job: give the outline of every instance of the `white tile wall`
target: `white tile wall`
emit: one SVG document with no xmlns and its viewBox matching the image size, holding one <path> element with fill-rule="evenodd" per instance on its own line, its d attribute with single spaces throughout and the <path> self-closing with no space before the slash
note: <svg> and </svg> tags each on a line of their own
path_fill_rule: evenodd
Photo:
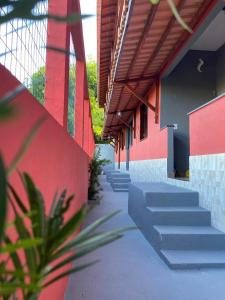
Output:
<svg viewBox="0 0 225 300">
<path fill-rule="evenodd" d="M 212 155 L 194 156 L 190 157 L 190 181 L 184 181 L 167 178 L 167 159 L 162 159 L 150 160 L 134 161 L 130 162 L 130 173 L 132 181 L 163 181 L 172 184 L 192 189 L 198 191 L 200 196 L 200 206 L 210 210 L 212 218 L 212 224 L 218 228 L 225 232 L 225 154 L 216 154 Z M 121 171 L 125 171 L 126 165 L 125 163 L 121 163 Z"/>
</svg>

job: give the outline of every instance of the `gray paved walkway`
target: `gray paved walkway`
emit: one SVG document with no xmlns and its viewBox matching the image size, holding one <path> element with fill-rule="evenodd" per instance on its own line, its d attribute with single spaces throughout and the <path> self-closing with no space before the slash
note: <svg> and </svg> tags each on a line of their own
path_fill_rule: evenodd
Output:
<svg viewBox="0 0 225 300">
<path fill-rule="evenodd" d="M 68 289 L 66 293 L 65 300 L 225 300 L 225 270 L 208 270 L 174 271 L 170 270 L 155 252 L 143 236 L 139 230 L 125 234 L 124 238 L 95 252 L 82 260 L 82 263 L 100 259 L 101 262 L 90 268 L 70 277 Z M 113 193 L 109 185 L 102 176 L 103 194 L 103 199 L 100 205 L 94 209 L 88 220 L 90 222 L 103 215 L 116 210 L 121 209 L 122 211 L 120 215 L 114 218 L 111 222 L 104 226 L 104 229 L 133 225 L 133 223 L 127 212 L 127 193 Z"/>
</svg>

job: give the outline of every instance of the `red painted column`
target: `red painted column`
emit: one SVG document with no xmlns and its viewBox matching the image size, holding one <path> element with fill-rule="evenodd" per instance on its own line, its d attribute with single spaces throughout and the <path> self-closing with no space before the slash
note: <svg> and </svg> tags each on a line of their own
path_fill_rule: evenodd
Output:
<svg viewBox="0 0 225 300">
<path fill-rule="evenodd" d="M 76 91 L 75 96 L 76 94 L 75 105 L 75 139 L 78 144 L 83 148 L 84 138 L 84 103 L 85 93 L 84 95 L 85 89 L 84 91 L 85 85 L 85 63 L 82 61 L 77 60 L 76 65 Z"/>
<path fill-rule="evenodd" d="M 84 120 L 83 137 L 83 148 L 86 153 L 89 153 L 89 146 L 88 148 L 89 140 L 89 129 L 90 125 L 89 118 L 89 111 L 90 107 L 89 104 L 89 100 L 85 99 L 84 102 Z"/>
<path fill-rule="evenodd" d="M 68 100 L 69 78 L 69 56 L 59 52 L 47 49 L 46 66 L 46 79 L 45 102 L 45 107 L 54 118 L 67 130 L 68 112 Z M 54 21 L 50 20 L 48 24 L 47 45 L 50 46 L 61 49 L 65 49 L 69 51 L 70 47 L 70 26 L 65 23 L 58 23 Z M 56 0 L 49 0 L 49 13 L 56 15 L 64 16 L 69 15 L 71 8 L 71 0 L 66 0 L 62 1 Z"/>
</svg>

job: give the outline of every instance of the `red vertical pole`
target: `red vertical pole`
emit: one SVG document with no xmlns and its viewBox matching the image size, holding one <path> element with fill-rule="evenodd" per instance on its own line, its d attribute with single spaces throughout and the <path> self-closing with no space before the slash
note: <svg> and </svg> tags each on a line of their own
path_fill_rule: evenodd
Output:
<svg viewBox="0 0 225 300">
<path fill-rule="evenodd" d="M 76 87 L 75 114 L 75 139 L 78 144 L 83 148 L 84 136 L 83 138 L 84 128 L 84 106 L 85 78 L 85 63 L 82 61 L 77 60 L 76 65 Z"/>
<path fill-rule="evenodd" d="M 86 100 L 85 98 L 84 103 L 84 113 L 83 111 L 84 119 L 83 138 L 83 148 L 85 152 L 89 154 L 89 128 L 90 124 L 89 119 L 89 111 L 90 107 L 89 104 L 89 100 Z"/>
<path fill-rule="evenodd" d="M 45 107 L 49 112 L 63 127 L 67 129 L 68 113 L 68 100 L 69 78 L 69 56 L 63 53 L 47 49 L 46 64 L 46 78 L 45 101 Z M 50 46 L 61 49 L 69 50 L 70 46 L 70 26 L 65 23 L 58 23 L 50 19 L 48 22 L 47 45 Z M 56 15 L 66 16 L 69 15 L 71 8 L 71 0 L 57 1 L 59 0 L 49 0 L 49 13 Z"/>
</svg>

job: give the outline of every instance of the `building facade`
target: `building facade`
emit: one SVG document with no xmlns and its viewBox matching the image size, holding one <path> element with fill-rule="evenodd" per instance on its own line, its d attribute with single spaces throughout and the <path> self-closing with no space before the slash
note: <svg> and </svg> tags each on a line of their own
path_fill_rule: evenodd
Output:
<svg viewBox="0 0 225 300">
<path fill-rule="evenodd" d="M 199 192 L 201 206 L 211 211 L 212 224 L 225 232 L 225 96 L 225 37 L 223 31 L 225 23 L 224 1 L 176 1 L 177 10 L 185 22 L 191 29 L 191 34 L 181 26 L 173 15 L 166 1 L 160 1 L 158 5 L 151 5 L 148 0 L 138 1 L 133 0 L 121 1 L 119 6 L 114 0 L 106 2 L 99 0 L 98 5 L 99 14 L 98 25 L 99 101 L 101 106 L 105 107 L 105 119 L 104 136 L 107 140 L 112 138 L 116 141 L 115 152 L 115 168 L 129 173 L 133 181 L 157 182 L 161 181 L 193 189 Z"/>
</svg>

